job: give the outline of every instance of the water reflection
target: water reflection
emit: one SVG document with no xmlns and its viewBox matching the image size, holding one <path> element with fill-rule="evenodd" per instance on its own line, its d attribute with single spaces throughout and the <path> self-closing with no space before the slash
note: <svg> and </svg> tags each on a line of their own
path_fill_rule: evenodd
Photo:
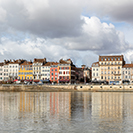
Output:
<svg viewBox="0 0 133 133">
<path fill-rule="evenodd" d="M 56 132 L 102 132 L 133 132 L 132 124 L 133 116 L 133 93 L 129 93 L 99 92 L 92 92 L 94 93 L 86 92 L 19 92 L 0 92 L 0 132 L 13 132 L 11 133 L 18 132 Z"/>
</svg>

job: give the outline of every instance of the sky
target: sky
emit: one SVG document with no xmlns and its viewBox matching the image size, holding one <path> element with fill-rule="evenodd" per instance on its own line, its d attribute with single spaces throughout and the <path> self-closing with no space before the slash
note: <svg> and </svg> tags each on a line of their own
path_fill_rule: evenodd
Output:
<svg viewBox="0 0 133 133">
<path fill-rule="evenodd" d="M 47 61 L 59 61 L 59 59 L 66 59 L 70 58 L 78 68 L 83 64 L 84 64 L 90 67 L 92 63 L 98 61 L 99 55 L 119 55 L 123 54 L 125 59 L 128 64 L 133 60 L 133 8 L 133 1 L 131 0 L 91 0 L 38 0 L 0 0 L 0 59 L 1 63 L 4 59 L 23 59 L 32 60 L 35 58 L 47 58 Z"/>
</svg>

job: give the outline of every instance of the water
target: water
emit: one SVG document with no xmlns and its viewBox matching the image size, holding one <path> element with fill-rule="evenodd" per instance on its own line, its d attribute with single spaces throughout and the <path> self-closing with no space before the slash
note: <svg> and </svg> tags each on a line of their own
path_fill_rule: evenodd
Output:
<svg viewBox="0 0 133 133">
<path fill-rule="evenodd" d="M 69 132 L 76 133 L 133 133 L 133 93 L 111 92 L 52 92 L 0 92 L 0 133 L 59 133 L 71 133 Z"/>
</svg>

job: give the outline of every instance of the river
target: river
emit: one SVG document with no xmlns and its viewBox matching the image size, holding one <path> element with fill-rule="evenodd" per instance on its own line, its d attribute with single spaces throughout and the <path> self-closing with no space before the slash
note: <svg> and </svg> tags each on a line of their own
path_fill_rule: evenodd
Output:
<svg viewBox="0 0 133 133">
<path fill-rule="evenodd" d="M 133 133 L 133 93 L 113 92 L 0 92 L 0 133 L 59 133 L 116 133 Z"/>
</svg>

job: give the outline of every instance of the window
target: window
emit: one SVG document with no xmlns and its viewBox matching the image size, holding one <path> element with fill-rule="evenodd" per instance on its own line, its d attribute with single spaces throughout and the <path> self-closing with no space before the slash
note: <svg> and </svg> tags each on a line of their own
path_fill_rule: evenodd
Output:
<svg viewBox="0 0 133 133">
<path fill-rule="evenodd" d="M 107 68 L 110 69 L 110 67 Z"/>
<path fill-rule="evenodd" d="M 57 75 L 57 73 L 54 74 Z"/>
<path fill-rule="evenodd" d="M 95 73 L 93 73 L 93 76 L 95 76 Z"/>
<path fill-rule="evenodd" d="M 53 69 L 52 70 L 53 72 Z"/>
<path fill-rule="evenodd" d="M 55 80 L 57 80 L 57 77 L 55 77 Z"/>
<path fill-rule="evenodd" d="M 117 68 L 120 69 L 120 67 Z"/>
<path fill-rule="evenodd" d="M 51 75 L 53 76 L 53 72 Z"/>
<path fill-rule="evenodd" d="M 103 76 L 101 76 L 101 79 L 103 79 Z"/>
<path fill-rule="evenodd" d="M 67 71 L 66 74 L 69 74 L 69 71 Z"/>
<path fill-rule="evenodd" d="M 57 71 L 57 69 L 54 70 Z"/>
<path fill-rule="evenodd" d="M 93 71 L 95 71 L 95 68 L 93 68 Z"/>
</svg>

